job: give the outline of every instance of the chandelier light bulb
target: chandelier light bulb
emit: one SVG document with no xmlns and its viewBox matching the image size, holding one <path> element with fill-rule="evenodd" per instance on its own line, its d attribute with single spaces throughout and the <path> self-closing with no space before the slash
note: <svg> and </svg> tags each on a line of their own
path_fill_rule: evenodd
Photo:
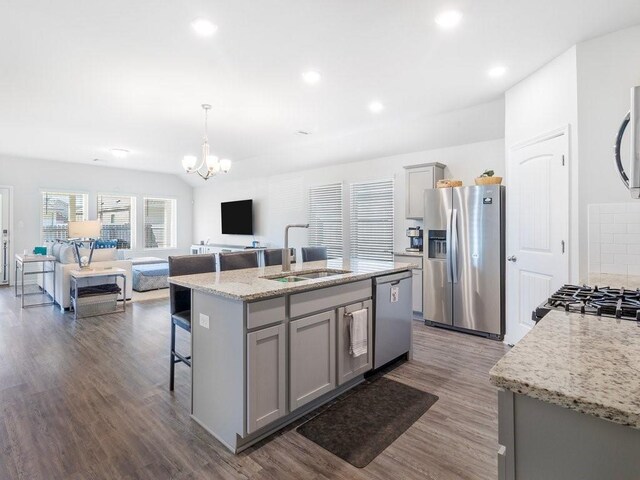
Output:
<svg viewBox="0 0 640 480">
<path fill-rule="evenodd" d="M 219 172 L 220 170 L 220 163 L 218 157 L 214 155 L 210 155 L 206 157 L 206 164 L 208 171 L 214 173 L 214 174 Z"/>
<path fill-rule="evenodd" d="M 231 167 L 231 160 L 227 159 L 224 159 L 220 160 L 220 167 L 223 173 L 228 173 Z"/>
<path fill-rule="evenodd" d="M 182 164 L 183 168 L 188 172 L 192 172 L 195 168 L 198 160 L 196 156 L 191 155 L 187 155 L 183 157 Z"/>
</svg>

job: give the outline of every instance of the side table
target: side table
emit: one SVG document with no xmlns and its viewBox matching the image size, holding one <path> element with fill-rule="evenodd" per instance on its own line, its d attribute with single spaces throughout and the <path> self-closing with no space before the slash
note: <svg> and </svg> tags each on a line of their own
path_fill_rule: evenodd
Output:
<svg viewBox="0 0 640 480">
<path fill-rule="evenodd" d="M 78 318 L 79 307 L 84 307 L 113 304 L 113 309 L 110 311 L 81 315 L 81 316 L 86 317 L 126 311 L 126 291 L 127 287 L 126 270 L 120 268 L 110 267 L 112 268 L 74 270 L 70 271 L 71 292 L 71 302 L 74 312 L 74 319 Z M 101 287 L 117 285 L 117 278 L 123 278 L 122 301 L 122 310 L 118 309 L 117 305 L 119 293 L 106 289 L 102 292 L 94 286 L 83 286 L 78 284 L 89 279 L 101 279 L 105 279 L 106 283 L 101 285 Z M 93 289 L 89 294 L 88 289 Z"/>
<path fill-rule="evenodd" d="M 15 296 L 21 298 L 21 307 L 24 308 L 38 306 L 46 306 L 55 304 L 56 287 L 55 268 L 56 256 L 46 255 L 31 255 L 15 254 L 15 276 L 14 280 Z M 42 289 L 42 295 L 48 295 L 46 288 L 46 278 L 48 273 L 53 273 L 53 294 L 51 302 L 45 302 L 25 305 L 25 296 L 30 295 L 40 295 L 40 293 L 24 293 L 25 276 L 32 275 L 38 275 L 42 274 L 43 278 Z M 25 271 L 26 264 L 38 264 L 39 262 L 42 266 L 42 270 Z M 21 290 L 18 295 L 18 269 L 21 273 L 20 278 Z M 48 262 L 50 265 L 50 269 L 45 269 Z"/>
</svg>

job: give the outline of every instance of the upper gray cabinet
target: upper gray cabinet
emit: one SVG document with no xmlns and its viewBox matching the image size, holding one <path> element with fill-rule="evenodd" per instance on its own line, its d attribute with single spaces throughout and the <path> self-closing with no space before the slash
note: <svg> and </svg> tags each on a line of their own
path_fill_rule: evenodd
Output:
<svg viewBox="0 0 640 480">
<path fill-rule="evenodd" d="M 438 163 L 428 163 L 419 165 L 405 166 L 405 176 L 406 180 L 405 189 L 405 217 L 408 219 L 414 219 L 423 220 L 424 212 L 424 190 L 435 188 L 437 181 L 444 178 L 444 173 L 445 165 Z"/>
</svg>

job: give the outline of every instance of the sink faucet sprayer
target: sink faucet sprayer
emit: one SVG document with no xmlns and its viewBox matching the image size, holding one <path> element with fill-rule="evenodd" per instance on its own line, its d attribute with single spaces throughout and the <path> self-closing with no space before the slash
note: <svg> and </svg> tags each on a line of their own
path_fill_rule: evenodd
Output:
<svg viewBox="0 0 640 480">
<path fill-rule="evenodd" d="M 288 244 L 288 233 L 290 228 L 309 228 L 309 224 L 290 224 L 285 227 L 284 246 L 282 253 L 282 271 L 289 271 L 291 267 L 291 261 L 290 252 Z"/>
</svg>

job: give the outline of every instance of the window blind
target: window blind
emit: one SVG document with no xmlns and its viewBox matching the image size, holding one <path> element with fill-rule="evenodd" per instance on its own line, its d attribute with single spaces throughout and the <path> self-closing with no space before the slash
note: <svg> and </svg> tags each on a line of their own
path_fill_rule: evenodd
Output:
<svg viewBox="0 0 640 480">
<path fill-rule="evenodd" d="M 335 258 L 342 257 L 343 253 L 343 192 L 342 183 L 331 184 L 311 187 L 309 191 L 308 216 L 309 222 L 308 242 L 310 246 L 327 246 L 327 258 Z"/>
<path fill-rule="evenodd" d="M 176 248 L 176 200 L 172 199 L 150 198 L 144 198 L 144 242 L 145 248 Z"/>
<path fill-rule="evenodd" d="M 87 194 L 63 192 L 52 192 L 46 191 L 42 192 L 41 213 L 41 235 L 42 241 L 49 241 L 57 239 L 64 240 L 68 239 L 68 223 L 71 221 L 83 221 L 87 219 Z"/>
<path fill-rule="evenodd" d="M 101 239 L 117 240 L 118 249 L 128 249 L 133 248 L 133 239 L 134 233 L 131 226 L 135 224 L 134 212 L 135 202 L 135 197 L 101 194 L 97 198 L 97 210 L 98 218 L 102 223 Z"/>
<path fill-rule="evenodd" d="M 372 260 L 393 261 L 394 223 L 394 184 L 392 180 L 385 180 L 350 184 L 350 234 L 351 256 L 356 258 Z"/>
</svg>

